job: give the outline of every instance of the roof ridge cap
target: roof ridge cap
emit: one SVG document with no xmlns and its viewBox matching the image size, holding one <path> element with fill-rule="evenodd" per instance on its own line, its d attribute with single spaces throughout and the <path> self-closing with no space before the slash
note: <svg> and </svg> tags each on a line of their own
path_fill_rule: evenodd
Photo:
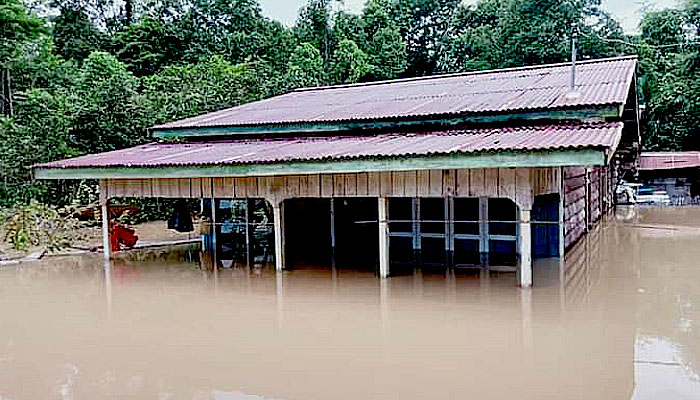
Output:
<svg viewBox="0 0 700 400">
<path fill-rule="evenodd" d="M 393 79 L 368 82 L 309 87 L 295 89 L 287 93 L 296 93 L 357 87 L 376 86 L 394 83 L 432 80 L 455 77 L 479 75 L 495 73 L 509 72 L 527 70 L 537 70 L 564 66 L 568 66 L 572 63 L 569 61 L 566 62 L 545 64 L 526 66 L 499 68 L 484 70 L 479 70 L 423 76 Z M 591 64 L 627 60 L 638 60 L 638 55 L 627 55 L 623 56 L 610 57 L 578 61 L 576 65 L 587 64 Z"/>
</svg>

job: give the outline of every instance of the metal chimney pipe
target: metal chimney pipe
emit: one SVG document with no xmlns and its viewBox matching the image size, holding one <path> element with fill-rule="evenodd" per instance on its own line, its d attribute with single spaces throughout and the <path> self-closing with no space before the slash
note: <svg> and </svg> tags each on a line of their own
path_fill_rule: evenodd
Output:
<svg viewBox="0 0 700 400">
<path fill-rule="evenodd" d="M 574 28 L 572 33 L 571 54 L 571 65 L 570 88 L 570 93 L 575 93 L 576 91 L 575 84 L 576 86 L 576 70 L 577 48 L 577 34 Z"/>
<path fill-rule="evenodd" d="M 579 98 L 580 94 L 576 89 L 576 72 L 577 50 L 577 34 L 576 27 L 574 26 L 572 27 L 571 46 L 571 63 L 570 80 L 569 91 L 566 97 L 568 99 L 574 99 Z"/>
</svg>

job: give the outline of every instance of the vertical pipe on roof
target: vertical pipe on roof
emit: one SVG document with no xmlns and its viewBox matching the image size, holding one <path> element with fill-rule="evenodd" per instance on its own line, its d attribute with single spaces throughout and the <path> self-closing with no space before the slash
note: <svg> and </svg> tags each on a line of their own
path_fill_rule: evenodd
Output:
<svg viewBox="0 0 700 400">
<path fill-rule="evenodd" d="M 575 93 L 576 76 L 577 42 L 577 35 L 575 29 L 572 34 L 571 55 L 571 69 L 570 92 Z"/>
<path fill-rule="evenodd" d="M 570 77 L 569 92 L 566 97 L 569 99 L 575 99 L 579 97 L 580 93 L 576 89 L 576 73 L 577 51 L 577 34 L 576 27 L 572 25 L 571 46 L 571 66 Z"/>
</svg>

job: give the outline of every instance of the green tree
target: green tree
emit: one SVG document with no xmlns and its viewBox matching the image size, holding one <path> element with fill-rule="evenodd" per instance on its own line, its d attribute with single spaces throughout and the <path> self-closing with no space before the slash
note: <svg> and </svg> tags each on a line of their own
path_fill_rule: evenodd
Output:
<svg viewBox="0 0 700 400">
<path fill-rule="evenodd" d="M 105 48 L 106 37 L 102 34 L 92 22 L 84 11 L 77 9 L 64 8 L 60 10 L 60 14 L 52 19 L 52 34 L 57 53 L 65 59 L 81 62 L 91 53 Z"/>
<path fill-rule="evenodd" d="M 374 79 L 389 79 L 398 77 L 404 74 L 408 64 L 406 46 L 397 27 L 385 27 L 380 30 L 374 35 L 367 45 L 369 56 L 369 61 L 373 66 L 371 73 Z"/>
<path fill-rule="evenodd" d="M 180 118 L 189 117 L 259 99 L 274 89 L 270 87 L 278 78 L 272 75 L 268 66 L 257 64 L 233 64 L 220 56 L 212 56 L 198 63 L 173 65 L 166 67 L 155 75 L 143 78 L 143 91 L 134 102 L 140 113 L 142 127 L 146 127 Z"/>
<path fill-rule="evenodd" d="M 285 87 L 292 89 L 294 88 L 319 86 L 326 83 L 326 75 L 324 63 L 319 50 L 309 43 L 304 43 L 296 47 L 288 62 L 284 80 Z"/>
<path fill-rule="evenodd" d="M 641 39 L 647 44 L 653 46 L 670 46 L 674 44 L 681 44 L 684 40 L 683 26 L 686 20 L 686 15 L 682 10 L 674 9 L 668 9 L 661 11 L 651 11 L 646 13 L 640 22 L 639 26 L 641 33 Z"/>
<path fill-rule="evenodd" d="M 296 36 L 299 43 L 308 43 L 318 49 L 324 62 L 330 62 L 333 45 L 333 40 L 331 22 L 331 7 L 333 0 L 308 0 L 308 2 L 301 8 L 294 30 Z"/>
<path fill-rule="evenodd" d="M 333 56 L 333 61 L 332 74 L 335 82 L 342 83 L 356 83 L 372 71 L 373 67 L 368 61 L 368 57 L 357 45 L 354 41 L 346 39 L 340 42 Z"/>
<path fill-rule="evenodd" d="M 54 94 L 41 89 L 34 89 L 24 93 L 22 101 L 18 103 L 14 118 L 0 118 L 0 200 L 0 206 L 9 206 L 19 203 L 28 203 L 32 198 L 51 203 L 60 203 L 66 200 L 65 194 L 66 182 L 56 182 L 32 181 L 30 166 L 35 163 L 48 161 L 78 154 L 78 150 L 73 147 L 69 131 L 71 124 L 69 112 L 71 105 L 64 94 Z"/>
<path fill-rule="evenodd" d="M 12 115 L 14 111 L 13 69 L 17 58 L 26 46 L 38 38 L 44 31 L 44 22 L 34 14 L 27 11 L 23 3 L 18 0 L 0 0 L 0 114 Z"/>
<path fill-rule="evenodd" d="M 460 0 L 394 0 L 392 14 L 392 19 L 398 26 L 406 44 L 407 56 L 407 75 L 412 76 L 420 76 L 434 74 L 438 69 L 438 61 L 441 56 L 446 38 L 452 34 L 452 26 L 451 22 Z"/>
<path fill-rule="evenodd" d="M 116 52 L 120 60 L 129 66 L 130 70 L 137 76 L 143 76 L 152 74 L 160 69 L 165 64 L 182 58 L 182 45 L 178 36 L 171 30 L 166 22 L 154 16 L 146 15 L 136 21 L 126 26 L 115 35 L 115 44 Z"/>
<path fill-rule="evenodd" d="M 452 21 L 451 35 L 445 38 L 444 51 L 440 60 L 440 70 L 458 71 L 551 63 L 565 61 L 570 58 L 572 33 L 578 35 L 578 51 L 580 58 L 597 58 L 618 55 L 624 52 L 623 43 L 625 38 L 618 23 L 598 7 L 598 0 L 510 0 L 504 1 L 484 0 L 474 4 L 459 7 Z"/>
<path fill-rule="evenodd" d="M 70 100 L 73 104 L 71 134 L 78 149 L 87 152 L 107 151 L 141 143 L 148 140 L 144 127 L 139 125 L 135 117 L 132 105 L 137 94 L 138 80 L 132 73 L 127 70 L 126 65 L 117 60 L 115 56 L 102 52 L 94 52 L 85 59 L 76 83 L 70 94 Z"/>
<path fill-rule="evenodd" d="M 372 79 L 386 79 L 395 78 L 403 74 L 407 67 L 407 49 L 399 28 L 395 26 L 391 16 L 392 6 L 390 0 L 369 0 L 366 4 L 362 17 L 364 31 L 366 39 L 364 49 L 369 57 L 369 61 L 374 67 L 371 73 Z"/>
<path fill-rule="evenodd" d="M 686 35 L 685 30 L 692 31 L 698 29 L 699 25 L 695 15 L 698 2 L 688 2 L 683 9 L 670 9 L 646 13 L 640 24 L 640 37 L 638 53 L 640 57 L 640 74 L 639 85 L 646 108 L 643 127 L 643 144 L 645 148 L 657 150 L 700 150 L 700 144 L 698 127 L 700 123 L 700 92 L 697 48 L 692 35 Z"/>
<path fill-rule="evenodd" d="M 63 59 L 56 51 L 51 37 L 47 35 L 42 35 L 38 40 L 24 47 L 17 57 L 14 64 L 14 87 L 17 92 L 18 100 L 21 100 L 22 92 L 30 89 L 41 88 L 51 90 L 72 87 L 77 77 L 77 69 L 74 63 Z"/>
<path fill-rule="evenodd" d="M 361 46 L 365 43 L 366 39 L 364 28 L 364 22 L 362 16 L 343 12 L 337 12 L 334 17 L 332 32 L 332 36 L 336 41 L 347 40 L 351 40 Z"/>
</svg>

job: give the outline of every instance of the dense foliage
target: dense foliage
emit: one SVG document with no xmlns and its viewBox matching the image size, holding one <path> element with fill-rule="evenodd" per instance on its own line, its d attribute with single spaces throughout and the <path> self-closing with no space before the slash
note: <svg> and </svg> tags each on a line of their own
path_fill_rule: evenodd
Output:
<svg viewBox="0 0 700 400">
<path fill-rule="evenodd" d="M 700 149 L 700 141 L 695 139 L 700 122 L 700 54 L 697 47 L 700 24 L 700 0 L 690 0 L 681 8 L 645 13 L 638 36 L 625 36 L 617 22 L 599 8 L 599 0 L 481 0 L 469 6 L 458 0 L 368 0 L 360 15 L 337 12 L 336 0 L 310 0 L 301 8 L 295 25 L 289 29 L 264 17 L 256 0 L 122 0 L 54 0 L 47 8 L 36 9 L 21 0 L 0 0 L 0 207 L 39 201 L 58 204 L 73 202 L 80 191 L 78 182 L 33 182 L 30 167 L 34 163 L 94 152 L 121 148 L 149 141 L 147 128 L 154 124 L 212 111 L 302 87 L 565 61 L 569 58 L 572 33 L 579 37 L 579 54 L 583 59 L 637 53 L 641 58 L 640 99 L 646 106 L 643 130 L 645 146 L 651 149 Z"/>
</svg>

